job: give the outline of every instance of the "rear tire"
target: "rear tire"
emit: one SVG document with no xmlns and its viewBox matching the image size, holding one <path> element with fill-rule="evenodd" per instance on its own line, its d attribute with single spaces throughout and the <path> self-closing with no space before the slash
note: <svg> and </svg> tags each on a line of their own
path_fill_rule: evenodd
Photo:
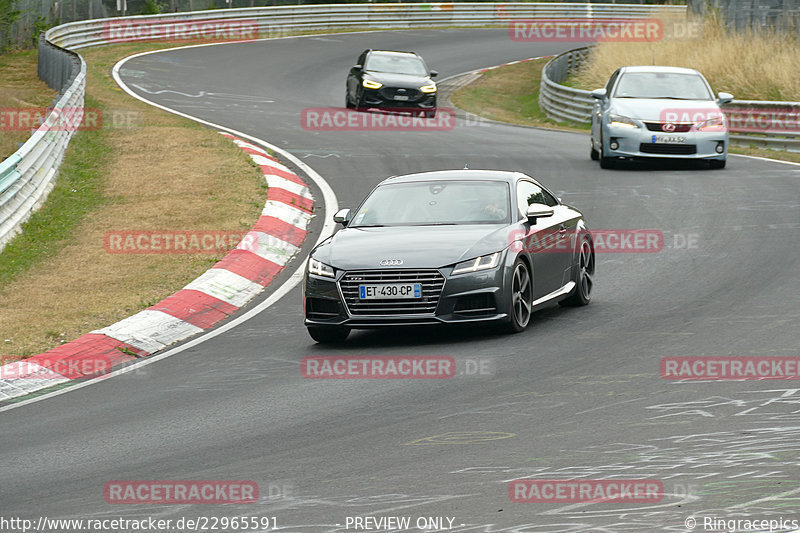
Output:
<svg viewBox="0 0 800 533">
<path fill-rule="evenodd" d="M 577 263 L 575 266 L 575 272 L 572 280 L 576 285 L 571 295 L 558 303 L 563 306 L 574 307 L 587 305 L 591 300 L 591 296 L 593 288 L 593 281 L 595 269 L 595 256 L 588 238 L 584 236 L 581 241 Z"/>
<path fill-rule="evenodd" d="M 340 343 L 345 341 L 350 332 L 350 328 L 338 326 L 308 326 L 307 329 L 309 334 L 316 342 L 325 344 L 332 343 Z"/>
<path fill-rule="evenodd" d="M 518 333 L 524 331 L 530 322 L 533 297 L 533 283 L 528 266 L 522 259 L 516 258 L 512 272 L 510 301 L 509 310 L 509 321 L 506 325 L 506 331 L 513 333 Z"/>
</svg>

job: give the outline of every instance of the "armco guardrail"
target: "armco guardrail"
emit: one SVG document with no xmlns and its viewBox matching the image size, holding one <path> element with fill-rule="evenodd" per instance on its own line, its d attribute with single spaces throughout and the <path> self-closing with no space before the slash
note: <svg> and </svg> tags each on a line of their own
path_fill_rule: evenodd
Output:
<svg viewBox="0 0 800 533">
<path fill-rule="evenodd" d="M 549 118 L 559 121 L 571 121 L 580 123 L 590 121 L 593 102 L 592 92 L 561 85 L 570 75 L 578 70 L 591 51 L 590 47 L 581 47 L 553 57 L 543 68 L 540 86 L 539 105 Z"/>
<path fill-rule="evenodd" d="M 665 6 L 618 4 L 518 3 L 445 3 L 439 4 L 417 3 L 382 3 L 378 4 L 337 4 L 244 8 L 109 19 L 69 23 L 54 29 L 49 36 L 59 45 L 74 49 L 121 40 L 135 41 L 174 38 L 176 31 L 180 31 L 181 38 L 207 37 L 214 22 L 254 23 L 259 38 L 289 32 L 361 28 L 402 29 L 437 26 L 466 26 L 507 25 L 511 20 L 546 18 L 637 18 L 652 15 L 685 15 L 687 6 Z M 191 24 L 204 21 L 209 24 Z"/>
<path fill-rule="evenodd" d="M 800 152 L 800 102 L 757 101 L 753 100 L 734 100 L 722 108 L 728 119 L 731 143 L 744 146 L 752 145 L 765 148 Z M 561 121 L 570 121 L 580 123 L 590 122 L 594 100 L 589 91 L 561 85 L 571 73 L 575 72 L 590 55 L 592 47 L 582 47 L 561 54 L 553 58 L 543 67 L 541 79 L 539 99 L 540 107 L 550 119 Z"/>
<path fill-rule="evenodd" d="M 392 29 L 450 26 L 504 26 L 514 20 L 545 18 L 635 18 L 660 15 L 670 16 L 686 14 L 686 7 L 620 4 L 502 3 L 382 4 L 337 4 L 244 8 L 92 20 L 68 23 L 49 30 L 40 46 L 39 61 L 39 76 L 60 90 L 65 88 L 46 123 L 13 155 L 0 164 L 0 251 L 18 231 L 21 225 L 43 200 L 53 185 L 54 177 L 73 132 L 55 126 L 60 108 L 82 109 L 86 67 L 79 55 L 66 51 L 119 42 L 170 40 L 183 41 L 194 38 L 207 38 L 219 40 L 244 40 L 272 37 L 300 31 L 354 29 L 359 28 Z"/>
<path fill-rule="evenodd" d="M 86 64 L 79 55 L 48 43 L 42 37 L 39 44 L 39 76 L 53 88 L 59 91 L 60 96 L 46 120 L 18 150 L 0 164 L 0 251 L 18 233 L 22 225 L 44 200 L 54 184 L 54 177 L 63 158 L 68 143 L 75 130 L 74 124 L 79 123 L 84 103 Z M 70 116 L 66 122 L 63 116 Z"/>
</svg>

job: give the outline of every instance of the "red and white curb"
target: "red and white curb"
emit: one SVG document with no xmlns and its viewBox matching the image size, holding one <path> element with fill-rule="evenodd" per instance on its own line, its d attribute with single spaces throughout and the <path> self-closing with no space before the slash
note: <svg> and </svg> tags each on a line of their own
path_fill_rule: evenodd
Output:
<svg viewBox="0 0 800 533">
<path fill-rule="evenodd" d="M 224 132 L 220 132 L 247 153 L 260 166 L 269 188 L 265 206 L 259 219 L 239 245 L 211 268 L 182 289 L 147 309 L 107 327 L 85 334 L 77 339 L 41 354 L 0 367 L 0 401 L 20 396 L 74 379 L 86 379 L 108 374 L 114 366 L 146 356 L 210 328 L 237 311 L 264 289 L 298 252 L 306 236 L 311 219 L 314 200 L 304 181 L 275 158 L 256 145 Z"/>
</svg>

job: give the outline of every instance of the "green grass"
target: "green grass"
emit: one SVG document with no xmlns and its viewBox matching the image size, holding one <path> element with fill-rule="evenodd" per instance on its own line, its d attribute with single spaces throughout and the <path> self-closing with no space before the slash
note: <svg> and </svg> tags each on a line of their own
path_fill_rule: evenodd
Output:
<svg viewBox="0 0 800 533">
<path fill-rule="evenodd" d="M 498 68 L 485 72 L 479 79 L 455 92 L 451 97 L 453 104 L 460 108 L 485 118 L 527 126 L 557 128 L 579 131 L 588 130 L 590 126 L 578 123 L 553 121 L 539 107 L 539 89 L 541 81 L 541 70 L 549 59 L 544 58 Z"/>
<path fill-rule="evenodd" d="M 0 284 L 5 284 L 40 262 L 57 254 L 70 240 L 84 217 L 103 202 L 103 185 L 105 170 L 113 154 L 106 138 L 106 130 L 101 128 L 93 131 L 79 131 L 72 137 L 57 177 L 56 184 L 40 210 L 34 213 L 23 227 L 22 232 L 9 242 L 0 255 Z M 85 107 L 98 108 L 100 103 L 87 97 Z"/>
</svg>

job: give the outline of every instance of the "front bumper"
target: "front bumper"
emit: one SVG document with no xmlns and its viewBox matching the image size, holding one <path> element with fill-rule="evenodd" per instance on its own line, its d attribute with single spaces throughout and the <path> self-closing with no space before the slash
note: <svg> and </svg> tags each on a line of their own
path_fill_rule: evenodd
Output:
<svg viewBox="0 0 800 533">
<path fill-rule="evenodd" d="M 376 108 L 386 110 L 394 110 L 398 111 L 411 110 L 431 110 L 436 108 L 436 93 L 423 93 L 416 89 L 397 88 L 384 86 L 379 89 L 370 89 L 366 88 L 363 90 L 362 101 L 363 106 L 367 108 Z M 408 99 L 397 99 L 397 97 L 404 97 Z M 406 92 L 401 94 L 401 90 Z"/>
<path fill-rule="evenodd" d="M 338 271 L 335 280 L 306 274 L 303 285 L 303 301 L 306 326 L 344 326 L 354 328 L 373 328 L 386 326 L 508 321 L 508 314 L 504 311 L 509 308 L 504 288 L 506 284 L 504 267 L 500 266 L 491 270 L 450 276 L 451 267 L 424 270 L 428 273 L 436 272 L 443 277 L 443 284 L 437 295 L 423 289 L 423 298 L 428 300 L 430 311 L 418 312 L 412 309 L 404 309 L 404 300 L 380 301 L 394 304 L 375 311 L 359 308 L 357 298 L 352 293 L 352 287 L 360 282 L 344 279 L 350 272 Z M 357 273 L 385 273 L 389 279 L 380 283 L 390 283 L 391 277 L 399 272 L 405 275 L 419 270 L 409 269 L 357 271 Z"/>
<path fill-rule="evenodd" d="M 605 157 L 652 158 L 693 159 L 707 159 L 726 160 L 728 151 L 729 137 L 728 132 L 720 131 L 710 131 L 706 132 L 694 131 L 671 133 L 652 131 L 646 128 L 629 128 L 613 126 L 604 123 L 603 130 L 603 148 Z M 685 142 L 667 143 L 654 143 L 656 136 L 682 137 Z M 615 150 L 610 147 L 615 142 L 619 145 Z M 718 152 L 717 146 L 721 146 L 722 151 Z"/>
</svg>

